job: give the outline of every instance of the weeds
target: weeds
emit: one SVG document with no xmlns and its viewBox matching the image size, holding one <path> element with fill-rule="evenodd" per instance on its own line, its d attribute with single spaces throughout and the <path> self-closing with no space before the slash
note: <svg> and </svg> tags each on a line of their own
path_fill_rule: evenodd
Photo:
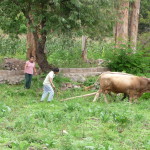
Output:
<svg viewBox="0 0 150 150">
<path fill-rule="evenodd" d="M 3 103 L 0 103 L 0 116 L 1 118 L 6 116 L 7 114 L 11 112 L 11 108 Z"/>
</svg>

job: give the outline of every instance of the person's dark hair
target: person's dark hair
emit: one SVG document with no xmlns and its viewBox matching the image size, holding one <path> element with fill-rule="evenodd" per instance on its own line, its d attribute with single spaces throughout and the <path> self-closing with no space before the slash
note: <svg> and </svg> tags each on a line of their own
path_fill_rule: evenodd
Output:
<svg viewBox="0 0 150 150">
<path fill-rule="evenodd" d="M 57 72 L 59 72 L 59 68 L 53 68 L 52 71 Z"/>
<path fill-rule="evenodd" d="M 34 56 L 30 56 L 30 58 L 34 58 Z"/>
</svg>

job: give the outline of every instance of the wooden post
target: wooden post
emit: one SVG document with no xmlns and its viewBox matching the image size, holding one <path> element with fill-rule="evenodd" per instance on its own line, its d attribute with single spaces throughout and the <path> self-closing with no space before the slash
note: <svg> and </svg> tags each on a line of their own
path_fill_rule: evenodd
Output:
<svg viewBox="0 0 150 150">
<path fill-rule="evenodd" d="M 87 60 L 87 47 L 86 49 L 87 37 L 86 36 L 82 36 L 82 58 L 85 63 Z"/>
</svg>

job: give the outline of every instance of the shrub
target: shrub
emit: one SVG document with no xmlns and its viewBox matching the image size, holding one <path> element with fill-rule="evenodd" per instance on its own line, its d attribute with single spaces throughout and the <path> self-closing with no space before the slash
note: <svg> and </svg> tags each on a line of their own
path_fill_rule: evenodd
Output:
<svg viewBox="0 0 150 150">
<path fill-rule="evenodd" d="M 118 123 L 122 124 L 126 124 L 130 122 L 130 121 L 127 116 L 126 116 L 123 114 L 113 113 L 112 116 L 113 116 L 113 120 Z"/>
<path fill-rule="evenodd" d="M 140 73 L 144 73 L 149 71 L 150 69 L 149 65 L 150 67 L 149 57 L 144 56 L 144 52 L 140 51 L 138 51 L 135 53 L 133 53 L 133 51 L 125 46 L 126 45 L 123 45 L 119 48 L 112 48 L 108 49 L 105 53 L 105 58 L 106 58 L 108 62 L 107 61 L 107 66 L 113 71 L 126 72 L 135 74 Z"/>
<path fill-rule="evenodd" d="M 5 55 L 3 56 L 9 55 L 13 55 L 13 56 L 17 54 L 25 54 L 26 52 L 26 44 L 25 39 L 22 38 L 22 39 L 7 37 L 0 36 L 0 55 Z"/>
</svg>

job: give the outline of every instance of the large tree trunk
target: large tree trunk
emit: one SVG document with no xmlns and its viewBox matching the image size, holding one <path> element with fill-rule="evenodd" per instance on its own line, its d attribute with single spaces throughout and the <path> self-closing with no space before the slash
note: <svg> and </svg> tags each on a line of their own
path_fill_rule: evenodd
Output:
<svg viewBox="0 0 150 150">
<path fill-rule="evenodd" d="M 36 60 L 39 66 L 43 72 L 47 72 L 51 70 L 53 66 L 48 64 L 47 58 L 45 52 L 44 53 L 46 41 L 46 31 L 43 30 L 44 25 L 43 24 L 42 22 L 40 26 L 36 31 L 33 32 L 33 33 L 36 45 L 36 53 L 35 51 L 36 56 Z"/>
<path fill-rule="evenodd" d="M 27 33 L 27 37 L 26 35 L 27 39 L 27 54 L 26 54 L 28 59 L 32 56 L 34 56 L 36 60 L 36 53 L 35 55 L 36 48 L 36 44 L 33 34 L 30 30 L 30 26 L 31 25 L 27 24 L 27 31 L 28 29 Z"/>
<path fill-rule="evenodd" d="M 115 29 L 115 42 L 117 47 L 119 47 L 120 44 L 125 44 L 128 40 L 128 15 L 129 5 L 129 1 L 127 0 L 119 0 L 119 4 L 117 10 L 117 14 L 118 12 L 117 16 L 118 16 Z"/>
<path fill-rule="evenodd" d="M 27 36 L 27 41 L 34 42 L 29 45 L 30 47 L 30 49 L 28 49 L 28 55 L 30 54 L 34 54 L 36 58 L 36 61 L 43 72 L 47 72 L 51 70 L 53 66 L 48 64 L 47 58 L 45 52 L 44 53 L 45 48 L 47 32 L 44 29 L 44 28 L 46 21 L 44 19 L 35 27 L 34 31 Z M 31 15 L 27 15 L 28 22 L 28 26 L 29 28 L 34 25 L 33 20 Z"/>
<path fill-rule="evenodd" d="M 86 36 L 82 36 L 82 60 L 86 62 L 87 60 L 87 47 L 86 49 L 87 37 Z"/>
<path fill-rule="evenodd" d="M 129 36 L 130 46 L 133 50 L 133 52 L 136 52 L 137 39 L 138 31 L 139 14 L 140 10 L 140 0 L 135 0 L 135 1 L 131 3 L 131 11 L 130 15 L 131 14 L 130 18 L 129 31 Z"/>
<path fill-rule="evenodd" d="M 34 34 L 36 42 L 36 47 L 37 45 L 36 52 L 36 60 L 39 66 L 43 72 L 47 72 L 51 70 L 53 66 L 48 64 L 47 58 L 45 53 L 44 52 L 46 40 L 46 36 L 44 35 L 43 35 L 39 37 L 38 37 L 36 33 L 36 35 Z"/>
</svg>

